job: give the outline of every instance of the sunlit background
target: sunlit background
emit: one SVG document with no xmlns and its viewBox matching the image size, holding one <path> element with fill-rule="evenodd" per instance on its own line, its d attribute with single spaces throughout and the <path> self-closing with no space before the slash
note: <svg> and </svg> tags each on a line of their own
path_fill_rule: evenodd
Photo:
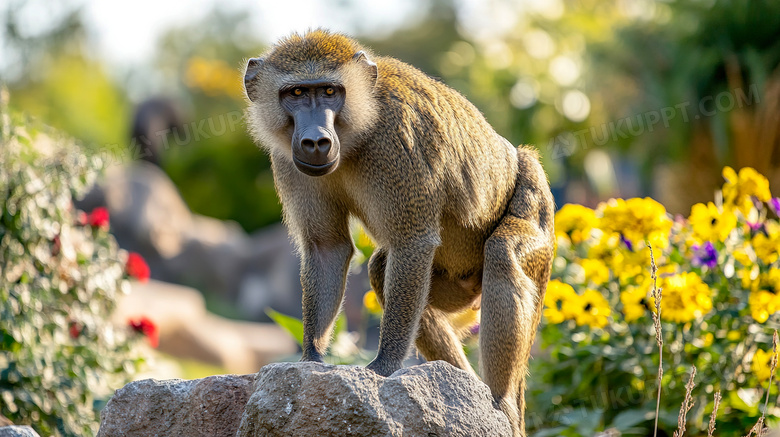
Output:
<svg viewBox="0 0 780 437">
<path fill-rule="evenodd" d="M 0 82 L 8 91 L 10 107 L 76 139 L 85 156 L 99 156 L 113 163 L 96 189 L 75 206 L 88 212 L 105 205 L 111 216 L 111 230 L 122 248 L 139 253 L 150 263 L 152 279 L 196 289 L 210 311 L 231 320 L 269 321 L 267 307 L 300 317 L 300 291 L 296 260 L 281 222 L 281 213 L 267 156 L 251 142 L 242 119 L 245 105 L 241 70 L 244 60 L 261 53 L 280 37 L 320 26 L 352 35 L 377 54 L 394 56 L 417 67 L 467 96 L 502 135 L 515 144 L 531 144 L 538 147 L 558 205 L 574 203 L 593 207 L 606 199 L 652 196 L 672 214 L 688 216 L 694 203 L 710 201 L 723 183 L 723 166 L 750 167 L 767 177 L 775 197 L 780 186 L 780 2 L 731 0 L 400 0 L 262 0 L 139 0 L 132 2 L 88 0 L 8 0 L 0 3 Z M 257 364 L 296 352 L 292 342 L 272 355 L 237 363 L 187 350 L 182 355 L 216 367 L 191 369 L 184 361 L 184 376 L 193 377 L 223 371 L 249 371 Z M 359 318 L 371 302 L 361 301 L 368 285 L 358 259 L 345 309 L 351 326 L 369 331 L 368 348 L 376 345 L 376 322 L 365 328 Z M 160 349 L 174 356 L 181 353 L 173 340 L 162 338 Z M 356 230 L 359 249 L 370 254 L 368 237 Z M 149 297 L 158 291 L 149 285 L 137 295 Z M 201 330 L 217 330 L 215 318 Z"/>
<path fill-rule="evenodd" d="M 73 0 L 60 2 L 8 1 L 2 6 L 0 73 L 13 93 L 12 104 L 91 145 L 127 145 L 134 106 L 151 97 L 166 96 L 182 108 L 184 123 L 243 109 L 239 69 L 244 58 L 258 54 L 276 39 L 293 32 L 321 26 L 353 35 L 380 54 L 394 55 L 445 81 L 474 101 L 500 133 L 515 143 L 534 143 L 542 152 L 559 204 L 567 200 L 592 204 L 609 196 L 654 195 L 675 211 L 685 213 L 693 202 L 709 198 L 719 181 L 719 167 L 729 163 L 756 167 L 777 186 L 777 110 L 773 102 L 777 88 L 778 29 L 768 18 L 776 14 L 776 2 L 703 1 L 669 2 L 642 0 L 568 2 L 532 0 L 329 1 L 253 2 L 179 1 L 123 3 Z M 166 151 L 161 164 L 194 211 L 218 218 L 235 220 L 248 232 L 279 220 L 266 158 L 255 149 L 241 128 L 223 135 L 195 139 Z M 684 193 L 672 193 L 679 183 L 690 188 Z"/>
</svg>

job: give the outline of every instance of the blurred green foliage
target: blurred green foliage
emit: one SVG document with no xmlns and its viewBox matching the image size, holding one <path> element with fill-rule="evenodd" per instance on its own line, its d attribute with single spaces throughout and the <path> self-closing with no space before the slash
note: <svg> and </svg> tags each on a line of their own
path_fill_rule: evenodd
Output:
<svg viewBox="0 0 780 437">
<path fill-rule="evenodd" d="M 235 220 L 249 232 L 280 220 L 281 206 L 276 195 L 268 157 L 251 142 L 242 119 L 244 110 L 242 63 L 245 58 L 260 54 L 262 46 L 249 31 L 247 14 L 222 12 L 215 10 L 206 20 L 176 29 L 172 29 L 162 40 L 155 63 L 166 79 L 185 95 L 189 111 L 184 133 L 178 138 L 185 139 L 189 129 L 190 140 L 179 143 L 175 137 L 165 156 L 163 167 L 179 189 L 186 202 L 195 212 L 218 218 Z M 195 128 L 201 127 L 208 137 L 195 138 Z"/>
<path fill-rule="evenodd" d="M 772 18 L 780 14 L 777 2 L 764 0 L 658 1 L 605 2 L 600 0 L 533 2 L 508 2 L 497 0 L 471 4 L 445 0 L 426 0 L 404 26 L 379 39 L 369 34 L 356 36 L 378 54 L 395 56 L 456 88 L 476 104 L 498 131 L 512 142 L 537 145 L 554 187 L 594 177 L 583 162 L 596 148 L 606 151 L 615 165 L 628 164 L 625 174 L 641 194 L 656 194 L 658 164 L 677 164 L 702 171 L 679 170 L 695 181 L 685 181 L 690 193 L 671 193 L 682 198 L 679 208 L 662 198 L 671 210 L 685 212 L 692 201 L 708 198 L 717 186 L 718 171 L 724 165 L 751 166 L 768 175 L 775 189 L 780 182 L 773 172 L 780 164 L 776 140 L 779 111 L 772 111 L 780 59 L 780 41 Z M 160 41 L 152 64 L 119 71 L 107 71 L 101 60 L 86 55 L 87 39 L 77 10 L 39 38 L 22 38 L 12 12 L 5 18 L 7 31 L 25 55 L 25 73 L 12 81 L 13 105 L 42 118 L 48 123 L 98 147 L 127 144 L 132 102 L 153 90 L 177 100 L 186 112 L 184 141 L 169 138 L 163 166 L 195 213 L 238 221 L 248 232 L 279 220 L 280 212 L 267 157 L 254 146 L 240 122 L 222 133 L 220 119 L 244 112 L 241 78 L 242 59 L 261 53 L 269 42 L 260 42 L 247 13 L 214 9 L 200 21 L 169 29 Z M 743 88 L 754 87 L 757 102 L 744 111 L 720 111 L 695 123 L 678 113 L 670 122 L 648 126 L 647 113 L 690 102 L 690 118 L 700 100 L 734 88 L 740 80 Z M 639 119 L 643 126 L 628 134 L 624 121 Z M 621 186 L 610 192 L 596 188 L 596 197 L 618 194 Z M 602 141 L 602 127 L 619 129 Z M 206 135 L 193 135 L 199 126 Z"/>
<path fill-rule="evenodd" d="M 136 347 L 139 337 L 116 327 L 109 320 L 118 295 L 129 290 L 125 275 L 123 258 L 114 239 L 107 230 L 78 223 L 72 200 L 91 186 L 102 163 L 97 159 L 88 157 L 68 138 L 51 131 L 44 133 L 2 104 L 0 110 L 0 312 L 0 413 L 18 424 L 30 424 L 42 435 L 71 436 L 87 436 L 96 434 L 99 420 L 98 411 L 116 388 L 125 383 L 144 360 Z"/>
</svg>

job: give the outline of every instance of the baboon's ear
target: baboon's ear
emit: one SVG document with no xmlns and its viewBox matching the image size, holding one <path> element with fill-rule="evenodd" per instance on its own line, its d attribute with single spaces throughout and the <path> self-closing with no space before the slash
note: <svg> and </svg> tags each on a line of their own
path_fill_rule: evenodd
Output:
<svg viewBox="0 0 780 437">
<path fill-rule="evenodd" d="M 373 62 L 364 51 L 359 51 L 353 56 L 353 60 L 366 66 L 369 70 L 375 85 L 378 75 L 378 71 L 376 63 Z"/>
<path fill-rule="evenodd" d="M 247 63 L 244 80 L 245 89 L 250 100 L 254 101 L 253 91 L 250 91 L 250 84 L 262 67 L 264 62 L 263 58 L 250 58 Z"/>
</svg>

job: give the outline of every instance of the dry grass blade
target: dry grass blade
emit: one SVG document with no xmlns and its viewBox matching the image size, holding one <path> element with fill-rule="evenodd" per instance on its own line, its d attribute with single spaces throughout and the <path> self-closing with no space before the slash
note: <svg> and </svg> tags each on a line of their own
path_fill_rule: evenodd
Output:
<svg viewBox="0 0 780 437">
<path fill-rule="evenodd" d="M 720 402 L 722 397 L 720 391 L 717 391 L 714 396 L 714 403 L 708 426 L 708 437 L 712 437 L 715 429 L 717 412 L 718 411 Z"/>
<path fill-rule="evenodd" d="M 751 428 L 747 436 L 745 437 L 750 437 L 754 435 L 758 437 L 760 437 L 765 434 L 765 430 L 763 426 L 764 416 L 760 417 L 756 424 Z"/>
<path fill-rule="evenodd" d="M 746 437 L 749 437 L 753 435 L 759 436 L 759 437 L 765 434 L 767 430 L 764 426 L 768 404 L 771 386 L 772 386 L 774 374 L 778 363 L 778 358 L 777 354 L 778 348 L 778 333 L 775 329 L 773 336 L 773 353 L 770 362 L 770 374 L 764 408 L 761 416 L 756 423 L 750 430 Z"/>
<path fill-rule="evenodd" d="M 687 418 L 687 414 L 693 406 L 694 402 L 692 398 L 692 391 L 695 385 L 694 380 L 697 370 L 695 366 L 692 366 L 689 380 L 686 386 L 686 392 L 685 397 L 682 403 L 678 417 L 678 430 L 674 432 L 673 437 L 683 437 L 686 428 Z"/>
<path fill-rule="evenodd" d="M 764 407 L 762 414 L 755 425 L 751 429 L 748 436 L 755 434 L 757 436 L 762 436 L 765 432 L 764 424 L 769 401 L 770 389 L 772 387 L 774 374 L 778 363 L 778 357 L 777 353 L 778 349 L 778 333 L 776 329 L 773 334 L 773 353 L 770 362 L 770 374 Z"/>
<path fill-rule="evenodd" d="M 663 373 L 662 363 L 663 341 L 661 323 L 660 324 L 661 309 L 662 289 L 657 288 L 657 267 L 655 261 L 652 247 L 648 241 L 647 245 L 650 251 L 651 265 L 651 276 L 653 283 L 653 288 L 651 291 L 651 296 L 654 300 L 656 311 L 652 313 L 652 317 L 656 336 L 656 342 L 659 349 L 659 362 L 657 376 L 657 384 L 658 388 L 654 430 L 654 437 L 657 436 L 660 407 L 661 388 Z"/>
</svg>

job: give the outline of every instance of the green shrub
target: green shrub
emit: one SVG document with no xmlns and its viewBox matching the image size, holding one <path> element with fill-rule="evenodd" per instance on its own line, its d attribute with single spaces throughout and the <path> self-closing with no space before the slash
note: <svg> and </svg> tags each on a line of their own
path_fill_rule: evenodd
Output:
<svg viewBox="0 0 780 437">
<path fill-rule="evenodd" d="M 115 240 L 108 232 L 107 222 L 90 224 L 73 206 L 72 199 L 83 194 L 92 183 L 102 164 L 98 158 L 85 156 L 72 140 L 58 136 L 56 132 L 43 133 L 0 103 L 0 286 L 0 413 L 18 424 L 30 424 L 42 435 L 82 436 L 95 434 L 99 423 L 98 411 L 115 388 L 125 383 L 142 361 L 140 337 L 129 329 L 116 329 L 109 321 L 118 294 L 129 291 L 129 284 L 125 279 L 125 253 L 119 250 Z"/>
</svg>

